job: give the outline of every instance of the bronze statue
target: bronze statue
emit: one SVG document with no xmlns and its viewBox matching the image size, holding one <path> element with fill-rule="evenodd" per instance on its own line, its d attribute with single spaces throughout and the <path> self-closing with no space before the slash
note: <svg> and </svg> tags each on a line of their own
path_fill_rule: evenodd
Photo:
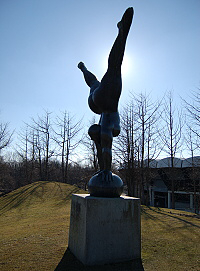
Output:
<svg viewBox="0 0 200 271">
<path fill-rule="evenodd" d="M 89 71 L 87 69 L 83 62 L 78 63 L 78 67 L 83 73 L 86 82 L 90 89 L 88 101 L 90 109 L 95 113 L 101 115 L 99 124 L 95 124 L 90 127 L 88 132 L 91 138 L 96 143 L 98 162 L 100 169 L 90 180 L 88 184 L 88 189 L 92 197 L 93 196 L 114 197 L 118 197 L 122 194 L 123 188 L 123 182 L 119 177 L 111 172 L 112 152 L 112 145 L 113 137 L 119 136 L 120 130 L 120 120 L 118 110 L 118 104 L 121 93 L 122 86 L 121 71 L 121 67 L 125 49 L 126 41 L 132 21 L 133 15 L 133 8 L 131 7 L 126 10 L 121 20 L 117 25 L 118 29 L 118 34 L 109 55 L 107 71 L 100 82 L 97 80 L 96 76 Z"/>
</svg>

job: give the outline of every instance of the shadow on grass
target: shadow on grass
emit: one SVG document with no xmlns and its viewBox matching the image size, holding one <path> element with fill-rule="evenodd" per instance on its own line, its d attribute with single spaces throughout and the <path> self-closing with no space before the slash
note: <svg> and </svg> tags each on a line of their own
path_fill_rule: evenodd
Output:
<svg viewBox="0 0 200 271">
<path fill-rule="evenodd" d="M 122 263 L 108 264 L 104 265 L 92 266 L 86 266 L 84 265 L 78 260 L 76 258 L 70 251 L 68 248 L 67 249 L 60 262 L 54 271 L 64 271 L 68 270 L 73 271 L 144 271 L 144 269 L 141 260 L 135 260 Z"/>
<path fill-rule="evenodd" d="M 57 203 L 56 206 L 60 206 L 60 208 L 63 204 L 64 206 L 68 200 L 71 200 L 72 194 L 76 194 L 80 192 L 80 188 L 79 188 L 75 186 L 74 185 L 73 189 L 70 189 L 72 190 L 66 192 L 64 196 L 61 198 L 60 199 Z M 86 191 L 85 193 L 87 193 Z"/>
<path fill-rule="evenodd" d="M 64 204 L 66 204 L 66 201 L 71 199 L 71 197 L 72 193 L 76 193 L 80 190 L 78 187 L 72 186 L 67 187 L 67 189 L 63 191 L 61 186 L 60 183 L 56 182 L 41 181 L 39 182 L 35 182 L 24 187 L 22 187 L 12 192 L 1 197 L 0 208 L 0 215 L 14 208 L 19 208 L 22 206 L 27 207 L 33 203 L 34 203 L 36 199 L 41 201 L 41 203 L 50 198 L 52 198 L 50 199 L 56 198 L 57 202 L 57 205 Z"/>
<path fill-rule="evenodd" d="M 2 212 L 8 211 L 14 208 L 16 208 L 23 204 L 25 201 L 28 205 L 30 202 L 31 198 L 30 196 L 34 194 L 37 190 L 41 186 L 43 191 L 44 187 L 43 181 L 39 183 L 33 183 L 24 187 L 23 187 L 3 196 L 2 198 L 3 204 L 0 208 L 1 212 L 2 215 L 4 213 Z M 40 197 L 41 199 L 41 196 L 37 196 Z"/>
<path fill-rule="evenodd" d="M 144 219 L 150 219 L 156 221 L 154 220 L 158 220 L 158 218 L 146 211 L 148 210 L 142 206 L 141 207 L 141 214 L 143 215 Z M 151 208 L 149 207 L 147 208 L 151 210 Z"/>
<path fill-rule="evenodd" d="M 158 209 L 154 208 L 148 207 L 150 210 L 156 213 L 161 214 L 165 216 L 173 218 L 178 220 L 184 223 L 197 228 L 200 228 L 200 226 L 197 225 L 193 223 L 188 221 L 185 219 L 181 218 L 179 214 L 175 213 L 170 213 L 160 209 L 161 208 L 156 208 Z M 194 218 L 193 216 L 192 218 Z"/>
</svg>

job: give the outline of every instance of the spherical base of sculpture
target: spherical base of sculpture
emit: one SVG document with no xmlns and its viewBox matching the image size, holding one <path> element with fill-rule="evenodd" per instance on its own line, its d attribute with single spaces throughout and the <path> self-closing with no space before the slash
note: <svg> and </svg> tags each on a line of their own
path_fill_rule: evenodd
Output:
<svg viewBox="0 0 200 271">
<path fill-rule="evenodd" d="M 88 190 L 91 196 L 98 197 L 106 197 L 111 198 L 119 197 L 122 195 L 123 191 L 123 182 L 120 177 L 116 175 L 109 171 L 100 171 L 100 172 L 96 174 L 89 180 L 88 185 Z"/>
</svg>

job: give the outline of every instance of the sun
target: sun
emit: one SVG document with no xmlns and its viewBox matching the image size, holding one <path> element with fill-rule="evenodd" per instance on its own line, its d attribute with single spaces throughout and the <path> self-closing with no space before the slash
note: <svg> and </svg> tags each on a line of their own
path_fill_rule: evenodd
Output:
<svg viewBox="0 0 200 271">
<path fill-rule="evenodd" d="M 131 65 L 132 67 L 131 63 L 132 65 L 131 61 L 131 57 L 125 52 L 123 59 L 122 65 L 121 68 L 122 76 L 126 76 L 130 74 L 131 72 Z M 108 60 L 108 58 L 106 57 L 104 57 L 102 63 L 102 70 L 105 71 L 107 70 Z"/>
<path fill-rule="evenodd" d="M 121 71 L 122 69 L 122 75 L 125 76 L 129 74 L 131 69 L 131 59 L 125 51 L 125 53 L 123 59 L 122 66 Z"/>
</svg>

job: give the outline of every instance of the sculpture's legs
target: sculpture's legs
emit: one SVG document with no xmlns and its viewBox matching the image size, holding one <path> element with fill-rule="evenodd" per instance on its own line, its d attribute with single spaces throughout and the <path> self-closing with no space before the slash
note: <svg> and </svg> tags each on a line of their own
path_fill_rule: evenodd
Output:
<svg viewBox="0 0 200 271">
<path fill-rule="evenodd" d="M 132 21 L 133 15 L 133 8 L 128 8 L 125 12 L 121 20 L 118 24 L 119 32 L 110 52 L 108 62 L 108 67 L 107 71 L 101 81 L 101 82 L 98 81 L 95 75 L 88 71 L 83 62 L 78 63 L 79 70 L 80 68 L 83 73 L 84 77 L 87 84 L 90 88 L 89 103 L 91 110 L 95 113 L 100 114 L 103 112 L 109 113 L 112 112 L 117 112 L 119 99 L 120 97 L 122 85 L 121 78 L 121 66 L 123 59 L 125 49 L 126 41 Z"/>
<path fill-rule="evenodd" d="M 97 81 L 98 83 L 98 81 L 95 75 L 93 74 L 89 71 L 88 71 L 83 62 L 81 62 L 78 64 L 78 68 L 83 72 L 84 78 L 87 84 L 90 88 L 93 87 L 94 83 L 95 85 Z"/>
<path fill-rule="evenodd" d="M 132 22 L 133 14 L 133 8 L 127 9 L 118 25 L 119 30 L 118 35 L 113 45 L 109 55 L 108 63 L 108 67 L 107 71 L 102 79 L 100 84 L 98 88 L 96 88 L 93 94 L 93 100 L 96 105 L 101 108 L 102 112 L 117 112 L 118 104 L 121 93 L 122 84 L 121 79 L 121 66 L 123 59 L 125 49 L 126 41 L 130 27 Z"/>
<path fill-rule="evenodd" d="M 95 90 L 99 87 L 100 83 L 97 79 L 95 75 L 89 71 L 88 71 L 83 62 L 81 62 L 78 64 L 78 68 L 83 72 L 84 78 L 87 84 L 90 88 L 90 92 L 89 96 L 88 101 L 89 106 L 92 111 L 97 114 L 101 114 L 102 112 L 102 110 L 94 103 L 93 98 L 93 94 Z"/>
<path fill-rule="evenodd" d="M 128 8 L 125 12 L 121 20 L 117 25 L 119 30 L 118 35 L 114 43 L 109 55 L 108 64 L 108 70 L 115 70 L 116 72 L 120 72 L 121 75 L 121 67 L 123 59 L 125 49 L 126 41 L 129 31 L 132 22 L 133 14 L 133 8 Z"/>
</svg>

